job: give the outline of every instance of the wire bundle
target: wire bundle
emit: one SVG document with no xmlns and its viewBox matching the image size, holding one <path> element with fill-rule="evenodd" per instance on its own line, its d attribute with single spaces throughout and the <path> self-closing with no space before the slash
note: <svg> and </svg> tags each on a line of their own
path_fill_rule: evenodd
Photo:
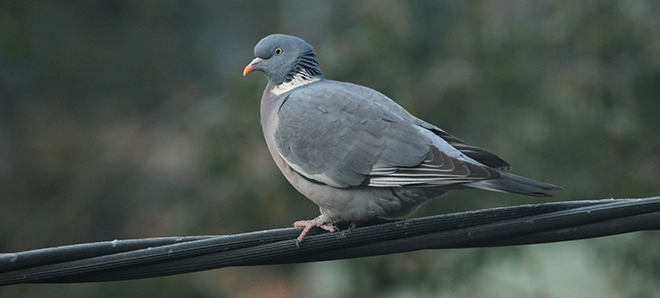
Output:
<svg viewBox="0 0 660 298">
<path fill-rule="evenodd" d="M 641 199 L 615 199 L 550 203 L 496 208 L 377 223 L 330 234 L 315 228 L 302 243 L 295 242 L 301 228 L 286 228 L 224 236 L 207 236 L 175 237 L 109 241 L 65 246 L 13 253 L 0 254 L 0 285 L 27 283 L 69 283 L 126 280 L 180 274 L 233 266 L 283 264 L 355 258 L 427 249 L 509 246 L 576 240 L 646 230 L 660 230 L 660 196 Z"/>
</svg>

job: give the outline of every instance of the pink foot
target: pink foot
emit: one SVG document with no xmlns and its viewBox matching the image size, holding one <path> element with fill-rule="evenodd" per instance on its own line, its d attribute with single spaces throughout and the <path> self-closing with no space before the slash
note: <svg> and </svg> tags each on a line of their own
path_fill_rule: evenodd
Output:
<svg viewBox="0 0 660 298">
<path fill-rule="evenodd" d="M 320 216 L 312 220 L 295 221 L 294 227 L 304 227 L 302 232 L 297 239 L 297 243 L 302 242 L 305 237 L 312 228 L 317 227 L 321 228 L 327 231 L 332 232 L 338 231 L 338 229 L 334 226 L 323 223 Z"/>
<path fill-rule="evenodd" d="M 361 223 L 362 222 L 354 221 L 356 222 L 351 222 L 348 229 L 349 231 L 349 232 L 358 227 Z"/>
</svg>

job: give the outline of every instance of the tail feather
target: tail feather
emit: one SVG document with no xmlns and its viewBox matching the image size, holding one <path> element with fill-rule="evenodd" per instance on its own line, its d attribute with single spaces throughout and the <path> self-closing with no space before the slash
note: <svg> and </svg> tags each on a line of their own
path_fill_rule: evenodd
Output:
<svg viewBox="0 0 660 298">
<path fill-rule="evenodd" d="M 553 196 L 545 193 L 543 191 L 560 190 L 562 187 L 542 182 L 508 173 L 501 172 L 502 176 L 500 179 L 492 180 L 488 180 L 469 183 L 464 186 L 493 191 L 514 193 L 540 197 L 550 197 Z"/>
</svg>

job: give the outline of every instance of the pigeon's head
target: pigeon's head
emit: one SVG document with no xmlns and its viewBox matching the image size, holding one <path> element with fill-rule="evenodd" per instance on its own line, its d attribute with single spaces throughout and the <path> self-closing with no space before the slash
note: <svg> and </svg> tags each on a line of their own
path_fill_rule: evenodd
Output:
<svg viewBox="0 0 660 298">
<path fill-rule="evenodd" d="M 282 83 L 289 82 L 297 76 L 303 79 L 323 78 L 322 74 L 319 68 L 315 53 L 312 47 L 303 40 L 299 38 L 292 36 L 280 34 L 274 34 L 266 37 L 259 41 L 253 50 L 256 57 L 244 70 L 243 74 L 246 75 L 254 71 L 260 71 L 264 73 L 273 84 L 278 85 Z"/>
</svg>

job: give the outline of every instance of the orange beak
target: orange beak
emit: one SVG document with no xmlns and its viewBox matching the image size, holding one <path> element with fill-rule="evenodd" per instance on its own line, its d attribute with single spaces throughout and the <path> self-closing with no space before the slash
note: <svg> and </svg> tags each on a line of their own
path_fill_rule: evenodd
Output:
<svg viewBox="0 0 660 298">
<path fill-rule="evenodd" d="M 261 63 L 262 59 L 258 58 L 255 58 L 255 59 L 251 61 L 251 63 L 244 68 L 243 74 L 244 76 L 250 73 Z"/>
</svg>

